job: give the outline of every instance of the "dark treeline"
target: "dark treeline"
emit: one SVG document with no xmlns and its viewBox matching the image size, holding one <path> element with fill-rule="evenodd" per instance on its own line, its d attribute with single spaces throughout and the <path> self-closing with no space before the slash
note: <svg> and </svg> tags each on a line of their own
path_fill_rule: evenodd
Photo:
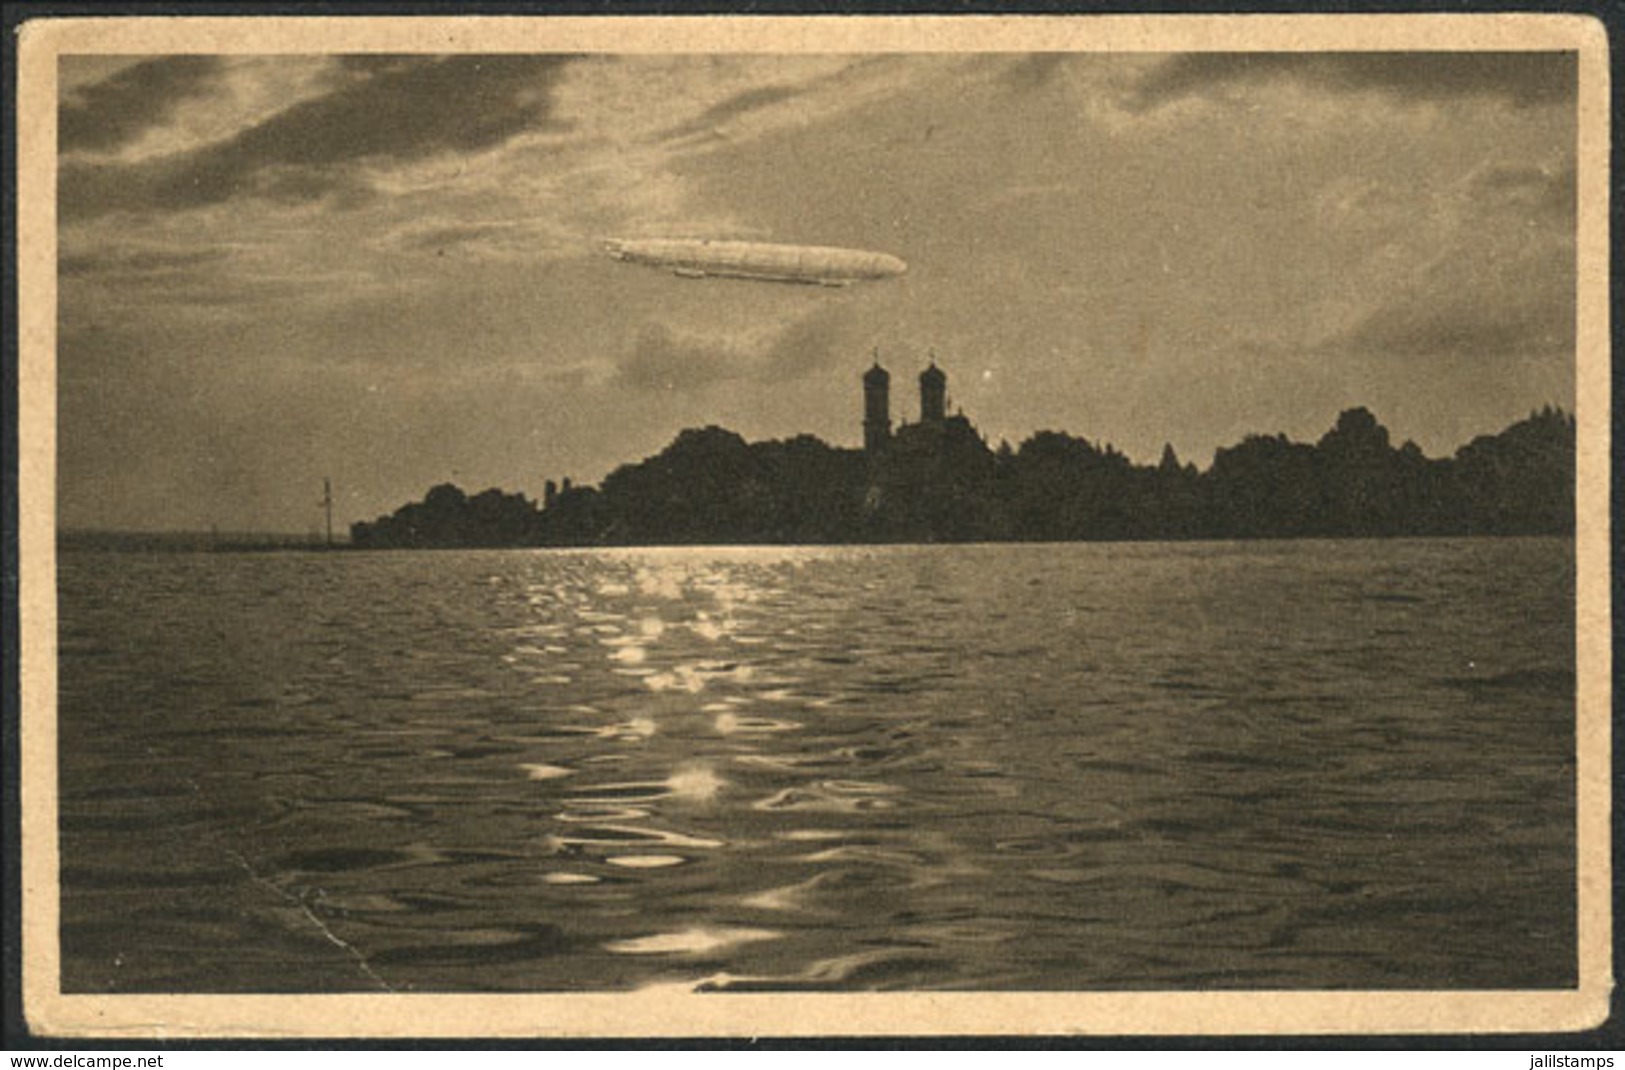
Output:
<svg viewBox="0 0 1625 1070">
<path fill-rule="evenodd" d="M 1447 459 L 1429 459 L 1410 441 L 1394 448 L 1385 429 L 1365 408 L 1342 412 L 1335 426 L 1312 445 L 1260 434 L 1217 452 L 1207 472 L 1180 461 L 1169 447 L 1156 465 L 1137 465 L 1115 449 L 1063 433 L 1040 431 L 1019 445 L 991 450 L 963 418 L 904 427 L 883 453 L 834 448 L 811 436 L 753 444 L 718 426 L 683 431 L 661 454 L 614 470 L 598 488 L 568 486 L 541 506 L 524 496 L 492 489 L 472 496 L 447 483 L 385 518 L 352 526 L 352 545 L 361 548 L 403 548 L 923 541 L 1023 541 L 1566 534 L 1573 531 L 1575 427 L 1571 416 L 1549 407 L 1495 435 L 1478 437 Z"/>
</svg>

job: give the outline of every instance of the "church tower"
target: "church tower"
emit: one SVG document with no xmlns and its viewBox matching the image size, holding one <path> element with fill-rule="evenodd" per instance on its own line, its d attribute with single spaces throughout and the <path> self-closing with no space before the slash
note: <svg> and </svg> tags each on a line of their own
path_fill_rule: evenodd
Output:
<svg viewBox="0 0 1625 1070">
<path fill-rule="evenodd" d="M 877 352 L 872 368 L 863 374 L 864 400 L 864 449 L 873 456 L 883 450 L 890 439 L 891 425 L 889 414 L 889 373 L 879 365 Z"/>
<path fill-rule="evenodd" d="M 933 357 L 930 366 L 919 376 L 921 412 L 921 422 L 927 424 L 940 424 L 946 417 L 946 375 L 936 366 Z"/>
</svg>

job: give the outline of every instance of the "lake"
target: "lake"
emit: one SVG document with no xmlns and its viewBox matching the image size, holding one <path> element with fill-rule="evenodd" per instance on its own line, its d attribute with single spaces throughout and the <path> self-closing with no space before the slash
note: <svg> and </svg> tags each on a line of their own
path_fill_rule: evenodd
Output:
<svg viewBox="0 0 1625 1070">
<path fill-rule="evenodd" d="M 222 554 L 65 553 L 59 557 L 62 988 L 70 992 L 621 991 L 659 983 L 703 990 L 1038 990 L 1568 987 L 1576 983 L 1574 551 L 1571 539 Z"/>
</svg>

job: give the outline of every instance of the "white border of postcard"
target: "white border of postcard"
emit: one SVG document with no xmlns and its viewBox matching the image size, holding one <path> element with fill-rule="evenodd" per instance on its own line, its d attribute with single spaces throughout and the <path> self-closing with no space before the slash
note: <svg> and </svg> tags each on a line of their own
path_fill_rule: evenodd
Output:
<svg viewBox="0 0 1625 1070">
<path fill-rule="evenodd" d="M 44 18 L 23 24 L 19 44 L 18 137 L 21 747 L 24 1014 L 35 1034 L 103 1038 L 588 1037 L 1125 1034 L 1359 1034 L 1553 1032 L 1591 1028 L 1606 1019 L 1612 983 L 1609 844 L 1610 746 L 1608 183 L 1609 94 L 1607 40 L 1602 23 L 1581 15 L 1216 16 L 466 17 Z M 1546 991 L 1294 991 L 813 994 L 323 995 L 319 996 L 71 995 L 60 992 L 56 770 L 55 457 L 56 69 L 62 54 L 476 52 L 1334 51 L 1566 50 L 1579 53 L 1577 392 L 1578 988 Z"/>
</svg>

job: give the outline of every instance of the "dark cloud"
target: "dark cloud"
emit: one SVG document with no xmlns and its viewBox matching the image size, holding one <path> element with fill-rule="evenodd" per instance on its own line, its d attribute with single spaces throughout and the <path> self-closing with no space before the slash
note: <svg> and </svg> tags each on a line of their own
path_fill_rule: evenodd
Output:
<svg viewBox="0 0 1625 1070">
<path fill-rule="evenodd" d="M 219 203 L 241 195 L 288 201 L 310 201 L 336 195 L 355 201 L 367 192 L 352 167 L 363 161 L 409 161 L 447 152 L 469 152 L 495 146 L 524 131 L 549 125 L 551 82 L 570 57 L 498 55 L 439 58 L 367 57 L 347 60 L 352 77 L 327 95 L 302 101 L 229 138 L 191 151 L 135 165 L 65 164 L 59 174 L 59 202 L 66 216 L 90 216 L 123 209 L 173 210 Z"/>
<path fill-rule="evenodd" d="M 116 149 L 166 121 L 181 102 L 211 93 L 217 85 L 222 66 L 218 58 L 203 56 L 175 56 L 138 63 L 100 81 L 63 96 L 58 119 L 58 142 L 60 151 Z"/>
<path fill-rule="evenodd" d="M 443 252 L 449 249 L 479 244 L 508 235 L 515 228 L 509 223 L 468 223 L 437 226 L 407 235 L 400 239 L 400 246 L 405 249 L 420 252 Z"/>
<path fill-rule="evenodd" d="M 841 320 L 834 312 L 822 312 L 794 324 L 776 340 L 756 374 L 760 380 L 771 383 L 800 379 L 819 372 L 830 370 L 847 359 L 848 350 L 841 345 Z"/>
<path fill-rule="evenodd" d="M 1574 219 L 1577 211 L 1577 177 L 1574 162 L 1570 160 L 1565 167 L 1557 169 L 1521 164 L 1505 164 L 1486 168 L 1473 176 L 1471 186 L 1475 207 L 1482 211 L 1521 210 L 1532 216 L 1545 217 L 1561 221 Z"/>
<path fill-rule="evenodd" d="M 1021 89 L 1035 89 L 1047 84 L 1055 73 L 1074 55 L 1066 53 L 1034 53 L 1017 59 L 1009 65 L 1002 75 L 1009 84 Z"/>
<path fill-rule="evenodd" d="M 834 368 L 850 349 L 841 344 L 841 320 L 832 312 L 819 312 L 792 324 L 761 351 L 749 351 L 722 344 L 682 338 L 661 324 L 646 325 L 638 335 L 626 360 L 620 366 L 615 379 L 621 384 L 645 391 L 677 391 L 703 388 L 722 381 L 748 381 L 772 384 L 799 379 Z"/>
<path fill-rule="evenodd" d="M 446 151 L 472 151 L 496 145 L 517 134 L 545 124 L 549 108 L 548 88 L 568 57 L 503 55 L 391 60 L 384 57 L 369 57 L 376 64 L 364 78 L 328 95 L 300 103 L 239 134 L 219 150 L 227 162 L 238 156 L 251 166 L 263 162 L 303 165 L 334 164 L 372 157 L 411 160 Z"/>
<path fill-rule="evenodd" d="M 1577 91 L 1578 63 L 1576 53 L 1557 52 L 1433 52 L 1427 53 L 1197 53 L 1174 56 L 1145 75 L 1123 101 L 1134 110 L 1151 110 L 1188 97 L 1207 95 L 1230 87 L 1285 80 L 1335 92 L 1382 92 L 1407 101 L 1446 100 L 1473 97 L 1499 98 L 1519 106 L 1573 101 Z"/>
<path fill-rule="evenodd" d="M 230 159 L 206 150 L 136 165 L 96 164 L 63 164 L 58 175 L 59 209 L 65 218 L 78 219 L 124 210 L 177 211 L 220 203 L 235 197 L 254 197 L 282 204 L 300 204 L 329 200 L 349 208 L 374 198 L 372 187 L 353 170 L 340 165 L 288 165 L 265 161 L 252 164 L 242 158 Z"/>
<path fill-rule="evenodd" d="M 369 74 L 396 72 L 415 66 L 423 62 L 423 57 L 406 54 L 372 54 L 348 54 L 335 57 L 337 63 L 342 71 Z"/>
<path fill-rule="evenodd" d="M 1572 304 L 1530 297 L 1526 299 L 1496 302 L 1464 299 L 1413 300 L 1378 310 L 1333 342 L 1331 348 L 1336 352 L 1384 357 L 1425 359 L 1443 356 L 1503 358 L 1509 354 L 1535 356 L 1571 350 L 1576 337 Z"/>
<path fill-rule="evenodd" d="M 797 95 L 797 90 L 781 86 L 768 86 L 741 92 L 709 108 L 694 119 L 664 131 L 660 136 L 662 140 L 677 140 L 711 131 L 742 115 L 789 99 Z"/>
<path fill-rule="evenodd" d="M 141 250 L 113 253 L 68 254 L 60 256 L 58 262 L 58 274 L 65 279 L 102 275 L 149 275 L 188 271 L 206 265 L 212 265 L 227 258 L 229 254 L 221 250 L 209 249 L 183 251 Z"/>
<path fill-rule="evenodd" d="M 616 378 L 623 385 L 642 391 L 676 391 L 700 388 L 722 380 L 737 378 L 741 375 L 741 360 L 739 355 L 718 347 L 682 339 L 664 325 L 648 324 L 640 331 L 626 360 L 620 365 Z"/>
</svg>

